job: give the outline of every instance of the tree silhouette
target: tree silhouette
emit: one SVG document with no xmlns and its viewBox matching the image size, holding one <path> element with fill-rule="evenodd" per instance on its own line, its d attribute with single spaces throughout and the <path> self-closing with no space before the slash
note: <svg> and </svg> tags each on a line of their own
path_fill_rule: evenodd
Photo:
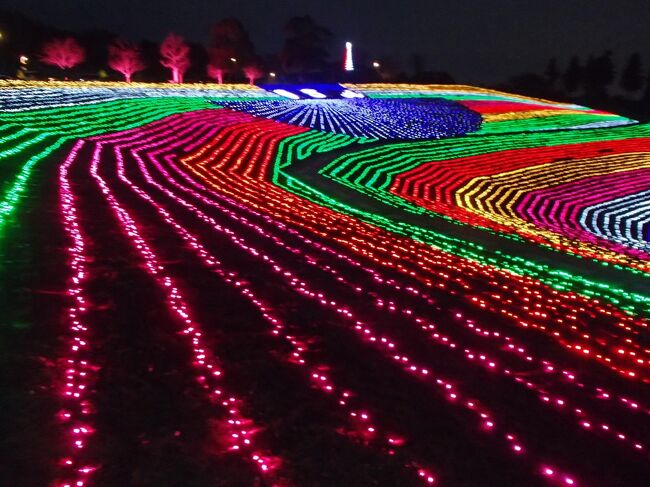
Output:
<svg viewBox="0 0 650 487">
<path fill-rule="evenodd" d="M 424 71 L 424 59 L 421 53 L 412 53 L 411 56 L 411 66 L 414 74 L 416 75 Z"/>
<path fill-rule="evenodd" d="M 247 32 L 239 20 L 232 18 L 227 18 L 216 23 L 212 29 L 212 47 L 229 49 L 231 57 L 235 58 L 240 65 L 247 63 L 254 57 L 254 48 Z"/>
<path fill-rule="evenodd" d="M 315 72 L 325 70 L 329 53 L 327 45 L 331 37 L 331 32 L 318 24 L 309 16 L 301 16 L 290 19 L 283 30 L 287 36 L 281 55 L 283 69 L 288 73 L 296 73 L 300 76 L 308 72 Z"/>
<path fill-rule="evenodd" d="M 570 61 L 569 65 L 565 73 L 564 73 L 562 81 L 565 88 L 568 93 L 572 93 L 576 92 L 582 83 L 583 73 L 583 69 L 579 60 L 577 56 L 573 56 Z"/>
<path fill-rule="evenodd" d="M 598 58 L 599 73 L 599 80 L 605 88 L 613 83 L 616 75 L 614 65 L 612 59 L 612 55 L 611 51 L 607 51 Z"/>
<path fill-rule="evenodd" d="M 262 77 L 264 73 L 259 63 L 255 61 L 253 61 L 244 66 L 243 71 L 245 76 L 248 80 L 251 85 L 255 84 L 255 79 Z"/>
<path fill-rule="evenodd" d="M 232 49 L 225 47 L 215 47 L 210 49 L 209 55 L 210 61 L 207 67 L 207 72 L 208 76 L 216 80 L 220 84 L 222 84 L 225 75 L 234 69 L 235 61 L 231 61 L 234 59 Z"/>
<path fill-rule="evenodd" d="M 144 62 L 142 61 L 140 51 L 134 44 L 122 40 L 118 40 L 109 46 L 109 56 L 108 63 L 111 68 L 123 74 L 126 82 L 131 82 L 132 76 L 135 72 L 141 71 L 145 66 Z"/>
<path fill-rule="evenodd" d="M 232 18 L 228 18 L 220 21 L 215 24 L 212 29 L 212 35 L 211 46 L 209 52 L 210 61 L 207 70 L 209 76 L 215 79 L 221 84 L 226 75 L 236 70 L 237 66 L 242 66 L 251 61 L 254 56 L 254 50 L 253 45 L 249 38 L 248 34 L 239 20 Z"/>
<path fill-rule="evenodd" d="M 548 63 L 545 72 L 545 77 L 550 87 L 554 88 L 560 75 L 557 65 L 557 58 L 551 58 Z"/>
<path fill-rule="evenodd" d="M 544 76 L 534 73 L 525 73 L 511 77 L 507 84 L 508 89 L 517 93 L 525 93 L 530 96 L 543 97 L 548 97 L 548 79 Z"/>
<path fill-rule="evenodd" d="M 649 71 L 646 76 L 646 81 L 644 91 L 642 98 L 644 102 L 649 103 L 650 103 L 650 71 Z"/>
<path fill-rule="evenodd" d="M 585 67 L 585 72 L 583 80 L 585 91 L 588 95 L 600 97 L 606 95 L 607 87 L 614 81 L 615 77 L 614 69 L 610 51 L 607 51 L 601 55 L 596 57 L 592 56 L 589 57 Z"/>
<path fill-rule="evenodd" d="M 44 63 L 56 66 L 63 70 L 71 68 L 83 62 L 85 58 L 85 51 L 74 38 L 69 37 L 62 39 L 54 39 L 44 45 L 42 50 L 41 59 Z"/>
<path fill-rule="evenodd" d="M 160 46 L 161 64 L 172 70 L 172 83 L 183 83 L 183 78 L 185 71 L 189 68 L 190 64 L 189 56 L 190 48 L 184 41 L 182 37 L 173 33 L 169 33 Z"/>
<path fill-rule="evenodd" d="M 630 94 L 635 93 L 643 87 L 643 80 L 641 58 L 640 54 L 637 52 L 631 55 L 621 75 L 620 85 L 624 90 Z"/>
</svg>

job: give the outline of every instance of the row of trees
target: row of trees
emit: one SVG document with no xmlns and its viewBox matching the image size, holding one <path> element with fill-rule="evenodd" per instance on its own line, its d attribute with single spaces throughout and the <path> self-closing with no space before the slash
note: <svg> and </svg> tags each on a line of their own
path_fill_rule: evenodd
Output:
<svg viewBox="0 0 650 487">
<path fill-rule="evenodd" d="M 43 46 L 41 57 L 42 62 L 55 66 L 65 71 L 81 64 L 85 59 L 85 49 L 72 37 L 50 40 Z M 160 63 L 171 71 L 171 83 L 183 83 L 184 75 L 190 65 L 190 48 L 181 36 L 170 33 L 160 45 Z M 144 69 L 146 65 L 138 46 L 132 43 L 118 39 L 108 46 L 108 66 L 123 75 L 126 82 L 131 82 L 134 74 Z M 208 75 L 223 84 L 224 74 L 228 71 L 226 63 L 236 58 L 223 59 L 223 53 L 217 52 L 215 57 L 216 63 L 208 65 Z M 242 67 L 245 74 L 251 84 L 263 74 L 261 68 L 252 61 Z"/>
<path fill-rule="evenodd" d="M 227 77 L 241 71 L 251 84 L 264 75 L 263 62 L 256 54 L 252 43 L 242 24 L 237 19 L 226 19 L 219 22 L 212 28 L 210 45 L 208 51 L 207 75 L 220 83 Z M 328 55 L 327 46 L 331 33 L 307 16 L 292 18 L 285 27 L 287 39 L 279 60 L 284 73 L 299 75 L 304 72 L 316 72 L 325 69 Z M 46 42 L 41 51 L 40 60 L 44 63 L 58 67 L 67 74 L 69 70 L 83 63 L 85 59 L 85 50 L 75 38 L 69 36 L 62 38 L 56 38 Z M 172 83 L 182 83 L 186 72 L 191 64 L 190 47 L 181 36 L 170 33 L 159 46 L 160 63 L 170 70 Z M 107 63 L 110 68 L 122 74 L 127 82 L 131 81 L 134 74 L 146 68 L 146 64 L 139 46 L 133 43 L 121 40 L 114 40 L 108 47 L 108 56 Z"/>
<path fill-rule="evenodd" d="M 583 64 L 578 56 L 572 57 L 564 73 L 559 72 L 556 61 L 552 59 L 548 65 L 545 74 L 551 83 L 561 82 L 564 89 L 569 93 L 574 93 L 582 89 L 586 94 L 601 95 L 617 81 L 616 71 L 610 50 L 597 56 L 589 56 Z M 618 78 L 618 85 L 622 90 L 630 95 L 636 94 L 643 88 L 645 79 L 640 53 L 632 53 L 628 59 Z"/>
<path fill-rule="evenodd" d="M 371 53 L 355 47 L 354 58 L 355 72 L 343 72 L 343 44 L 335 51 L 330 31 L 308 16 L 290 18 L 283 28 L 284 44 L 277 52 L 270 52 L 261 45 L 257 51 L 242 24 L 237 19 L 225 19 L 212 26 L 208 42 L 203 45 L 189 41 L 189 65 L 184 74 L 184 80 L 203 81 L 208 73 L 218 81 L 241 82 L 244 78 L 253 79 L 262 73 L 268 81 L 331 82 L 345 80 L 362 82 L 379 81 L 443 83 L 454 82 L 448 73 L 425 71 L 422 56 L 413 54 L 412 76 L 407 73 L 406 61 Z M 72 36 L 85 51 L 85 61 L 63 71 L 63 76 L 88 79 L 117 77 L 109 67 L 107 46 L 114 44 L 116 34 L 102 29 L 87 30 L 78 32 L 62 31 L 54 27 L 41 24 L 15 12 L 4 11 L 0 7 L 0 30 L 4 35 L 0 43 L 0 76 L 12 74 L 22 78 L 44 78 L 60 76 L 61 71 L 40 62 L 43 46 L 55 39 L 63 40 Z M 143 40 L 137 43 L 140 61 L 147 66 L 133 77 L 155 81 L 175 79 L 172 71 L 161 64 L 160 43 Z M 30 59 L 23 63 L 20 58 Z"/>
<path fill-rule="evenodd" d="M 646 71 L 640 53 L 633 53 L 619 63 L 609 50 L 595 55 L 585 57 L 572 56 L 565 66 L 560 66 L 555 57 L 549 61 L 544 71 L 537 73 L 531 72 L 518 75 L 495 87 L 503 90 L 551 99 L 561 100 L 599 108 L 605 110 L 623 114 L 642 121 L 650 120 L 650 71 Z"/>
</svg>

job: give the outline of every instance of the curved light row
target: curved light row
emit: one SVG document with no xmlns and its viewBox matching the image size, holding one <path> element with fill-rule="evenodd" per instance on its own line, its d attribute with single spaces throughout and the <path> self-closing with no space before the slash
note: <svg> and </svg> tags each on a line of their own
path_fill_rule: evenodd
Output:
<svg viewBox="0 0 650 487">
<path fill-rule="evenodd" d="M 0 162 L 4 161 L 2 176 L 4 180 L 3 188 L 0 193 L 0 230 L 12 214 L 29 188 L 30 179 L 38 164 L 54 153 L 68 142 L 74 139 L 141 125 L 177 113 L 211 107 L 203 99 L 189 98 L 159 98 L 141 99 L 135 98 L 97 104 L 35 110 L 27 112 L 0 112 L 0 120 L 3 130 L 0 134 Z M 61 100 L 60 95 L 52 95 L 52 100 Z M 0 231 L 0 238 L 6 237 L 4 233 Z"/>
</svg>

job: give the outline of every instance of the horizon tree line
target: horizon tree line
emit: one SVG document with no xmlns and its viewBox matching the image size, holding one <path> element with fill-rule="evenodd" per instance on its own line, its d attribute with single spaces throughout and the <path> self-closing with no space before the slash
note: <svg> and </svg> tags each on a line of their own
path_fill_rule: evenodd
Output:
<svg viewBox="0 0 650 487">
<path fill-rule="evenodd" d="M 650 95 L 650 71 L 645 75 L 640 52 L 635 52 L 629 55 L 621 70 L 617 72 L 612 56 L 612 52 L 607 50 L 598 55 L 589 55 L 584 62 L 577 55 L 571 56 L 563 72 L 558 66 L 557 58 L 550 59 L 542 76 L 542 80 L 551 90 L 562 91 L 570 95 L 576 95 L 582 92 L 586 97 L 597 98 L 606 97 L 610 89 L 618 88 L 627 95 L 631 97 L 639 94 L 643 88 L 647 86 L 646 95 Z"/>
<path fill-rule="evenodd" d="M 331 79 L 337 63 L 329 64 L 331 32 L 308 16 L 290 18 L 284 27 L 285 42 L 277 55 L 259 55 L 243 25 L 235 18 L 224 19 L 212 25 L 208 46 L 189 43 L 172 32 L 159 45 L 149 41 L 136 43 L 115 39 L 113 34 L 101 31 L 81 33 L 75 36 L 55 34 L 52 28 L 39 31 L 39 35 L 30 35 L 27 28 L 21 34 L 24 38 L 22 45 L 29 43 L 28 52 L 39 50 L 33 39 L 49 39 L 41 45 L 39 59 L 43 62 L 60 68 L 64 77 L 69 77 L 71 70 L 84 64 L 100 72 L 99 78 L 106 77 L 106 66 L 122 75 L 125 80 L 132 80 L 134 75 L 146 69 L 148 78 L 161 79 L 163 67 L 169 70 L 171 83 L 183 83 L 188 72 L 192 80 L 203 80 L 206 76 L 220 83 L 240 80 L 243 76 L 250 84 L 265 76 L 272 80 L 276 75 L 299 81 Z M 606 99 L 611 87 L 617 87 L 616 94 L 624 93 L 631 98 L 643 93 L 643 98 L 650 100 L 650 74 L 644 75 L 644 67 L 639 53 L 632 53 L 617 73 L 610 51 L 582 58 L 573 55 L 562 70 L 556 58 L 551 59 L 542 73 L 524 73 L 513 77 L 507 82 L 492 86 L 543 97 L 562 96 L 572 99 L 588 98 L 593 100 Z M 355 79 L 366 81 L 453 83 L 453 77 L 446 73 L 422 72 L 422 57 L 414 54 L 413 66 L 416 72 L 411 78 L 390 58 L 369 59 L 355 64 L 368 70 Z M 22 75 L 29 71 L 22 65 Z"/>
<path fill-rule="evenodd" d="M 211 30 L 211 36 L 207 52 L 206 75 L 221 84 L 227 78 L 241 73 L 251 84 L 266 74 L 264 59 L 257 54 L 247 32 L 239 20 L 232 18 L 228 18 L 215 23 Z M 328 44 L 331 39 L 331 32 L 317 23 L 309 16 L 291 18 L 285 27 L 286 39 L 277 64 L 273 69 L 279 69 L 283 72 L 301 79 L 305 74 L 319 72 L 326 69 L 329 55 Z M 80 66 L 86 59 L 86 51 L 74 36 L 52 38 L 42 46 L 39 58 L 43 63 L 58 67 L 66 79 L 74 68 Z M 148 67 L 141 45 L 117 38 L 107 46 L 107 66 L 121 74 L 126 82 L 131 82 L 134 75 Z M 170 70 L 170 83 L 183 83 L 185 74 L 192 64 L 190 46 L 180 35 L 170 32 L 159 46 L 157 54 L 161 65 Z"/>
</svg>

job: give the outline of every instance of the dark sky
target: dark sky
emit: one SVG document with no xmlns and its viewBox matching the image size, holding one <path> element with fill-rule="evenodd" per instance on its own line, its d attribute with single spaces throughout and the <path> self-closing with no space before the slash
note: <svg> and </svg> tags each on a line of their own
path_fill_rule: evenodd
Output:
<svg viewBox="0 0 650 487">
<path fill-rule="evenodd" d="M 460 82 L 475 83 L 499 81 L 512 74 L 530 70 L 542 71 L 548 59 L 557 55 L 562 68 L 572 53 L 584 55 L 610 49 L 615 53 L 615 61 L 618 65 L 634 50 L 640 51 L 646 67 L 650 66 L 650 0 L 453 0 L 449 1 L 419 0 L 266 0 L 0 0 L 0 7 L 13 8 L 39 20 L 67 29 L 106 28 L 134 40 L 145 38 L 159 40 L 171 29 L 194 41 L 207 42 L 210 24 L 222 18 L 234 15 L 243 22 L 259 52 L 276 52 L 282 44 L 282 25 L 293 15 L 309 14 L 334 33 L 335 46 L 342 48 L 346 39 L 375 56 L 389 55 L 401 60 L 408 69 L 412 53 L 421 52 L 429 69 L 450 71 Z"/>
</svg>

